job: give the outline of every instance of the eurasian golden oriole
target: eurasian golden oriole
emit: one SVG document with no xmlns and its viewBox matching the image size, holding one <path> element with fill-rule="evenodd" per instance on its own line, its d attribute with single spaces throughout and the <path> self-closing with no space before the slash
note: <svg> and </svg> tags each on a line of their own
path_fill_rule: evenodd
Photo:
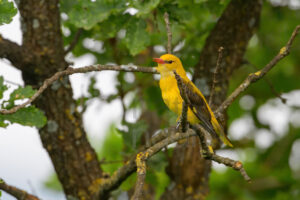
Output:
<svg viewBox="0 0 300 200">
<path fill-rule="evenodd" d="M 158 63 L 157 71 L 160 73 L 161 77 L 159 83 L 162 94 L 163 100 L 170 110 L 174 112 L 180 117 L 182 112 L 182 106 L 183 100 L 180 93 L 175 76 L 174 71 L 180 76 L 183 82 L 185 88 L 186 95 L 189 100 L 190 104 L 187 113 L 187 121 L 191 124 L 196 124 L 200 123 L 209 133 L 213 134 L 217 134 L 224 143 L 225 144 L 232 147 L 231 143 L 224 132 L 223 129 L 218 122 L 215 116 L 202 93 L 187 76 L 185 71 L 179 58 L 171 54 L 166 54 L 158 58 L 154 58 L 153 60 Z"/>
</svg>

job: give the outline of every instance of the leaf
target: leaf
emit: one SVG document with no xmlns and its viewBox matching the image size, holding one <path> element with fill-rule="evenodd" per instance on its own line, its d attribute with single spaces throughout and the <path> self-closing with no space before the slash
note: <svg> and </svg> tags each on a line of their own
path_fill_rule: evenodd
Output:
<svg viewBox="0 0 300 200">
<path fill-rule="evenodd" d="M 8 0 L 0 0 L 0 25 L 7 24 L 11 22 L 13 17 L 17 14 L 17 10 L 14 6 L 13 2 L 8 2 Z"/>
<path fill-rule="evenodd" d="M 105 0 L 97 1 L 91 2 L 93 1 L 79 0 L 75 1 L 67 0 L 66 0 L 61 2 L 62 11 L 66 12 L 66 14 L 68 14 L 70 22 L 79 28 L 83 28 L 87 30 L 91 29 L 94 26 L 98 23 L 103 21 L 107 19 L 111 14 L 116 13 L 120 13 L 124 11 L 126 7 L 125 2 L 126 1 L 120 0 Z"/>
<path fill-rule="evenodd" d="M 115 37 L 120 30 L 126 25 L 129 20 L 129 19 L 131 16 L 130 14 L 126 13 L 124 14 L 122 13 L 118 15 L 110 15 L 108 19 L 100 23 L 92 29 L 94 34 L 95 34 L 95 38 L 102 40 Z"/>
<path fill-rule="evenodd" d="M 37 108 L 33 106 L 31 106 L 29 107 L 22 108 L 16 112 L 12 114 L 8 114 L 6 115 L 0 114 L 0 126 L 2 127 L 6 127 L 8 124 L 7 120 L 8 121 L 11 123 L 18 123 L 22 125 L 29 126 L 36 126 L 37 128 L 41 128 L 46 124 L 47 120 L 43 112 Z"/>
<path fill-rule="evenodd" d="M 139 16 L 137 17 L 148 14 L 159 5 L 160 1 L 161 0 L 153 0 L 143 1 L 139 1 L 131 0 L 130 2 L 131 6 L 137 9 L 138 11 L 139 12 L 135 15 Z"/>
<path fill-rule="evenodd" d="M 146 22 L 142 19 L 140 19 L 132 18 L 129 22 L 127 26 L 126 31 L 125 41 L 126 45 L 129 50 L 131 55 L 136 55 L 147 47 L 150 43 L 150 38 L 149 34 L 146 30 L 147 26 L 146 27 Z"/>
<path fill-rule="evenodd" d="M 1 75 L 0 77 L 0 99 L 4 98 L 3 97 L 3 93 L 9 88 L 5 85 L 4 84 L 4 79 Z"/>
<path fill-rule="evenodd" d="M 14 90 L 10 95 L 10 97 L 8 101 L 4 101 L 4 103 L 8 102 L 8 105 L 5 106 L 6 109 L 8 109 L 14 106 L 15 104 L 15 100 L 18 100 L 32 97 L 35 94 L 36 90 L 33 90 L 31 86 L 28 86 L 24 87 L 20 87 Z"/>
</svg>

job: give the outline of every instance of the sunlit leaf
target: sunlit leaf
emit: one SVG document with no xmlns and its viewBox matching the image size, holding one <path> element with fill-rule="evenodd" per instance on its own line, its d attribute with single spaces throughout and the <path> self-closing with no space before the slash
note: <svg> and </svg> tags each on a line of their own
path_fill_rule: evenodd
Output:
<svg viewBox="0 0 300 200">
<path fill-rule="evenodd" d="M 17 10 L 14 6 L 13 2 L 9 2 L 8 0 L 0 0 L 0 25 L 7 24 L 11 22 L 13 17 L 17 14 Z M 1 37 L 0 39 L 1 41 Z"/>
<path fill-rule="evenodd" d="M 140 19 L 132 18 L 128 24 L 126 30 L 126 34 L 125 39 L 126 45 L 132 55 L 135 55 L 139 53 L 143 50 L 149 45 L 150 41 L 149 33 L 146 31 L 147 25 L 146 27 L 146 22 L 142 19 Z"/>
</svg>

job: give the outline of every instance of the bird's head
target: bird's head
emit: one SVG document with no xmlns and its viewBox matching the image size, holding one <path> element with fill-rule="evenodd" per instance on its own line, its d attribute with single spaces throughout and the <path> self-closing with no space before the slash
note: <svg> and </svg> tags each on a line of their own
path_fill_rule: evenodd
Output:
<svg viewBox="0 0 300 200">
<path fill-rule="evenodd" d="M 181 62 L 179 58 L 171 54 L 165 54 L 158 58 L 154 58 L 153 61 L 158 63 L 158 65 L 157 69 L 162 75 L 165 74 L 173 73 L 174 70 L 178 73 L 180 74 L 184 72 L 184 70 Z"/>
</svg>

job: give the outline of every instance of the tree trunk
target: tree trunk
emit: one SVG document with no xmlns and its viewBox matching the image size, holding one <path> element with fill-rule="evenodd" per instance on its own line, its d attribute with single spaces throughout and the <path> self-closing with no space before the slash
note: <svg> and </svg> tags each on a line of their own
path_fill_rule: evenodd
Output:
<svg viewBox="0 0 300 200">
<path fill-rule="evenodd" d="M 215 88 L 215 93 L 213 101 L 214 108 L 222 103 L 226 97 L 228 88 L 228 84 L 230 76 L 235 69 L 241 65 L 248 42 L 258 26 L 261 8 L 261 0 L 232 0 L 224 11 L 222 15 L 208 37 L 200 56 L 199 63 L 196 65 L 193 80 L 196 84 L 203 92 L 206 97 L 209 95 L 209 89 L 212 84 L 213 78 L 213 73 L 215 68 L 218 55 L 218 50 L 220 46 L 224 47 L 223 59 L 221 65 L 221 70 L 217 77 L 218 83 Z M 200 146 L 198 138 L 190 138 L 177 146 L 174 150 L 172 159 L 167 170 L 173 186 L 168 188 L 161 199 L 167 200 L 180 199 L 205 199 L 209 191 L 209 176 L 211 168 L 211 162 L 203 159 L 200 154 Z"/>
<path fill-rule="evenodd" d="M 64 191 L 68 198 L 85 199 L 95 199 L 97 195 L 98 187 L 97 187 L 101 180 L 102 172 L 95 152 L 88 142 L 87 137 L 82 125 L 82 118 L 76 110 L 76 105 L 73 99 L 72 89 L 68 77 L 65 77 L 56 82 L 43 93 L 35 103 L 37 107 L 44 111 L 47 117 L 48 121 L 47 125 L 39 131 L 43 145 L 49 154 Z M 18 4 L 21 16 L 23 37 L 23 43 L 22 48 L 27 56 L 21 67 L 23 78 L 26 84 L 35 87 L 39 87 L 44 80 L 58 71 L 65 69 L 68 65 L 64 58 L 64 51 L 61 32 L 59 5 L 59 0 L 20 0 Z"/>
</svg>

